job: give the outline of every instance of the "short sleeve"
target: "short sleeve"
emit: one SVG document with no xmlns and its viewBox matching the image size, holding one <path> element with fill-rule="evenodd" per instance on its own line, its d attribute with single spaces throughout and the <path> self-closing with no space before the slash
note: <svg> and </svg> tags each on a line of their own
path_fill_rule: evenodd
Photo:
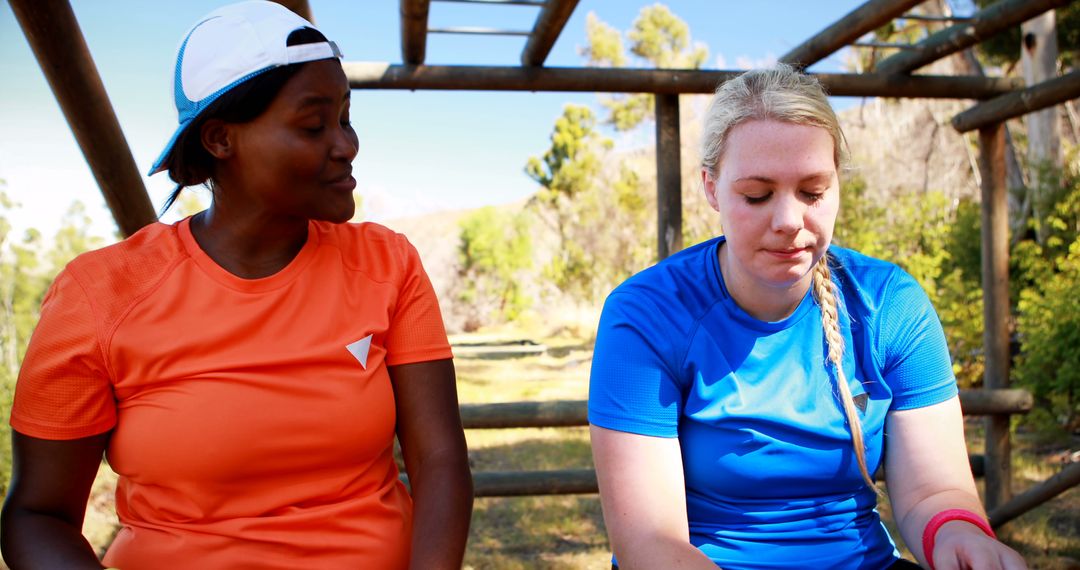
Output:
<svg viewBox="0 0 1080 570">
<path fill-rule="evenodd" d="M 386 361 L 389 366 L 451 358 L 452 354 L 449 344 L 436 295 L 415 248 L 404 236 L 398 236 L 395 245 L 398 249 L 398 257 L 401 261 L 402 273 L 397 302 L 394 308 L 386 340 L 387 357 Z"/>
<path fill-rule="evenodd" d="M 677 358 L 675 343 L 687 336 L 676 331 L 669 320 L 653 303 L 634 294 L 617 292 L 610 295 L 604 306 L 598 329 L 591 372 L 588 407 L 589 423 L 612 430 L 659 437 L 677 437 L 683 399 L 681 386 L 672 363 Z"/>
<path fill-rule="evenodd" d="M 893 392 L 892 410 L 900 410 L 924 407 L 942 402 L 955 396 L 958 392 L 945 336 L 939 319 L 928 297 L 916 280 L 906 273 L 899 271 L 886 290 L 879 319 L 878 350 L 883 367 L 883 377 Z"/>
<path fill-rule="evenodd" d="M 68 271 L 63 271 L 56 279 L 44 298 L 40 319 L 30 341 L 18 376 L 10 422 L 12 427 L 21 434 L 44 439 L 66 440 L 92 436 L 111 430 L 116 425 L 116 403 L 113 389 L 96 332 L 97 328 L 89 301 L 82 287 Z"/>
</svg>

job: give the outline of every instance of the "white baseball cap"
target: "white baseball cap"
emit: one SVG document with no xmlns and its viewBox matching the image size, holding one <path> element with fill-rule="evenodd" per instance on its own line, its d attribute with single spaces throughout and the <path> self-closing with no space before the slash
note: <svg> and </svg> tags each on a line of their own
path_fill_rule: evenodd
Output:
<svg viewBox="0 0 1080 570">
<path fill-rule="evenodd" d="M 278 3 L 264 0 L 252 0 L 226 6 L 209 13 L 190 29 L 179 46 L 175 67 L 174 88 L 179 126 L 150 170 L 149 176 L 166 169 L 165 163 L 179 136 L 206 108 L 224 94 L 245 81 L 276 67 L 325 59 L 341 58 L 342 54 L 335 43 L 330 41 L 288 46 L 287 39 L 292 32 L 302 28 L 316 29 L 311 23 Z"/>
</svg>

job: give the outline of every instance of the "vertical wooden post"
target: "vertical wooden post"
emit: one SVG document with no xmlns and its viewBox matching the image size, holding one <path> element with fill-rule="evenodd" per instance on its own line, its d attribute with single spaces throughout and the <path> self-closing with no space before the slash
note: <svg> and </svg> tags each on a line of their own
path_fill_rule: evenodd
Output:
<svg viewBox="0 0 1080 570">
<path fill-rule="evenodd" d="M 125 235 L 131 235 L 142 227 L 155 221 L 156 215 L 142 179 L 71 7 L 67 1 L 10 0 L 11 7 L 68 122 L 118 226 Z"/>
<path fill-rule="evenodd" d="M 679 102 L 677 94 L 656 94 L 655 99 L 656 128 L 657 192 L 658 259 L 662 259 L 682 249 L 682 225 Z"/>
<path fill-rule="evenodd" d="M 1004 152 L 1005 146 L 1004 123 L 995 123 L 979 130 L 981 189 L 981 206 L 982 276 L 984 311 L 984 335 L 985 361 L 984 390 L 1007 388 L 1009 383 L 1010 348 L 1008 323 L 1010 311 L 1008 273 L 1008 234 L 1007 193 Z M 988 511 L 1006 503 L 1011 497 L 1011 450 L 1008 415 L 991 415 L 986 417 L 985 450 L 986 463 L 985 478 L 985 503 Z"/>
</svg>

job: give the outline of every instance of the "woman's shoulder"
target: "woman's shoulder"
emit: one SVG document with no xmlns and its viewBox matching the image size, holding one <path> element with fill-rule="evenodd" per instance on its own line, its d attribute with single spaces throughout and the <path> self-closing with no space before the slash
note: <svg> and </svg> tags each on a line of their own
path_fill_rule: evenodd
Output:
<svg viewBox="0 0 1080 570">
<path fill-rule="evenodd" d="M 67 264 L 66 270 L 94 278 L 125 279 L 144 277 L 146 273 L 153 273 L 154 269 L 167 265 L 183 253 L 183 247 L 177 235 L 176 226 L 156 222 L 146 226 L 127 238 L 116 243 L 80 254 Z"/>
<path fill-rule="evenodd" d="M 629 303 L 645 304 L 672 317 L 683 317 L 676 320 L 694 321 L 711 308 L 717 301 L 720 293 L 716 260 L 716 247 L 723 238 L 714 238 L 685 249 L 637 273 L 624 281 L 614 289 L 608 297 L 607 304 L 614 305 Z"/>
<path fill-rule="evenodd" d="M 146 226 L 122 241 L 81 254 L 68 263 L 57 280 L 73 279 L 97 305 L 105 308 L 126 306 L 129 301 L 139 298 L 155 286 L 185 254 L 176 226 L 157 222 Z"/>
<path fill-rule="evenodd" d="M 380 224 L 372 222 L 347 223 L 313 222 L 319 237 L 320 243 L 340 250 L 344 263 L 349 267 L 357 270 L 382 272 L 403 267 L 417 257 L 416 250 L 404 235 Z"/>
<path fill-rule="evenodd" d="M 914 310 L 929 305 L 929 298 L 919 282 L 898 264 L 869 256 L 847 248 L 833 246 L 828 250 L 833 259 L 831 265 L 835 281 L 839 281 L 848 308 L 857 312 L 864 311 L 881 316 L 886 308 L 891 312 L 897 309 Z"/>
<path fill-rule="evenodd" d="M 829 247 L 829 254 L 832 258 L 830 265 L 835 273 L 839 272 L 849 281 L 861 290 L 876 291 L 890 286 L 898 282 L 915 282 L 913 278 L 899 265 L 893 262 L 869 256 L 854 250 L 834 245 Z"/>
</svg>

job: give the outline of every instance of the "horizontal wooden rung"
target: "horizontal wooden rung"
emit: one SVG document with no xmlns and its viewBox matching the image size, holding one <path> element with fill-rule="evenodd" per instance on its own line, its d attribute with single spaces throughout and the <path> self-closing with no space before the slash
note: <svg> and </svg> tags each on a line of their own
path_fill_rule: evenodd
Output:
<svg viewBox="0 0 1080 570">
<path fill-rule="evenodd" d="M 588 413 L 587 402 L 583 400 L 491 403 L 487 404 L 461 404 L 462 425 L 467 429 L 493 429 L 543 427 L 568 427 L 588 425 Z M 1020 414 L 1029 412 L 1034 404 L 1032 395 L 1025 390 L 1017 389 L 979 390 L 960 390 L 960 401 L 964 414 L 970 416 L 1005 414 Z"/>
</svg>

